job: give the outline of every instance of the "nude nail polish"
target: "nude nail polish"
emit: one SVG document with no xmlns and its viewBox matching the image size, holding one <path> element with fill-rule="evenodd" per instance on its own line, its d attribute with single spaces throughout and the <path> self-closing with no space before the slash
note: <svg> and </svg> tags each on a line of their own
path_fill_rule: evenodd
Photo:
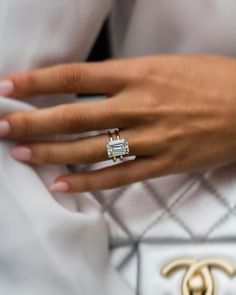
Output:
<svg viewBox="0 0 236 295">
<path fill-rule="evenodd" d="M 3 120 L 1 121 L 0 122 L 0 137 L 3 137 L 8 135 L 10 131 L 10 125 L 8 121 Z"/>
<path fill-rule="evenodd" d="M 14 85 L 12 81 L 10 80 L 4 80 L 0 81 L 0 95 L 3 96 L 8 96 L 12 93 L 14 89 Z"/>
<path fill-rule="evenodd" d="M 56 182 L 51 186 L 50 191 L 53 192 L 65 192 L 69 190 L 69 184 L 67 182 L 63 181 L 60 181 Z"/>
<path fill-rule="evenodd" d="M 32 154 L 30 148 L 26 147 L 22 147 L 22 146 L 20 147 L 15 147 L 12 149 L 11 150 L 11 154 L 16 160 L 23 161 L 29 161 L 31 158 Z"/>
</svg>

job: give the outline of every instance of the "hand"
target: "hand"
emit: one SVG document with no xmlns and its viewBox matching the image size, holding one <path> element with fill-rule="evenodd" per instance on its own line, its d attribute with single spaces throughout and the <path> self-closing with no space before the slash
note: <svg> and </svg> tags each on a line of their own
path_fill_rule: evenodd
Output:
<svg viewBox="0 0 236 295">
<path fill-rule="evenodd" d="M 219 166 L 234 162 L 236 157 L 236 63 L 234 59 L 212 56 L 169 56 L 165 55 L 103 62 L 62 65 L 11 76 L 0 84 L 0 90 L 4 84 L 9 96 L 19 98 L 39 94 L 72 93 L 107 93 L 109 99 L 84 103 L 63 105 L 44 109 L 7 114 L 1 117 L 0 130 L 2 137 L 16 138 L 22 142 L 10 152 L 15 158 L 32 164 L 46 163 L 57 164 L 86 164 L 107 160 L 106 143 L 108 136 L 104 134 L 66 142 L 32 142 L 31 137 L 44 135 L 80 133 L 86 131 L 119 128 L 121 138 L 128 138 L 131 155 L 135 155 L 136 159 L 94 171 L 82 172 L 60 176 L 52 186 L 52 191 L 91 191 L 112 188 L 159 176 Z"/>
</svg>

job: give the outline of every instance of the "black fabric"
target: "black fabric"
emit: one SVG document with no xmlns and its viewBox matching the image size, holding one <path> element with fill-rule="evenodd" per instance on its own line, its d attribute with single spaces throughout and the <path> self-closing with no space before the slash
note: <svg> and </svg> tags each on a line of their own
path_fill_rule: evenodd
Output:
<svg viewBox="0 0 236 295">
<path fill-rule="evenodd" d="M 106 20 L 96 41 L 89 55 L 88 60 L 89 61 L 99 61 L 107 59 L 111 56 L 111 55 L 109 43 L 108 21 Z"/>
</svg>

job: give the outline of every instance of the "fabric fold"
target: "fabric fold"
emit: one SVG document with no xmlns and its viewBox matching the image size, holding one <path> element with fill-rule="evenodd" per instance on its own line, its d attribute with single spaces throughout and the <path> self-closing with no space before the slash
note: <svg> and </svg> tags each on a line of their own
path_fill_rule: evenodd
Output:
<svg viewBox="0 0 236 295">
<path fill-rule="evenodd" d="M 63 295 L 84 294 L 88 295 L 97 294 L 101 295 L 112 294 L 111 289 L 115 289 L 123 294 L 131 295 L 132 293 L 121 279 L 116 271 L 110 266 L 108 244 L 108 233 L 105 221 L 96 204 L 89 194 L 78 195 L 78 194 L 51 195 L 48 188 L 53 179 L 65 172 L 66 168 L 61 166 L 52 166 L 48 165 L 32 166 L 18 162 L 11 157 L 9 150 L 15 143 L 11 141 L 1 140 L 0 145 L 0 269 L 0 293 L 7 295 L 21 294 L 26 295 L 52 294 Z M 33 108 L 30 105 L 9 99 L 0 98 L 0 114 Z"/>
</svg>

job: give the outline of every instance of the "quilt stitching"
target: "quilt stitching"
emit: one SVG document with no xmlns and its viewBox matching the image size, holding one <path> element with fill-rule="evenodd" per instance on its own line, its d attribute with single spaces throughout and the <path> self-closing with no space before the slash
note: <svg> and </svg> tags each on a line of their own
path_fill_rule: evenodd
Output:
<svg viewBox="0 0 236 295">
<path fill-rule="evenodd" d="M 140 293 L 141 285 L 141 277 L 142 279 L 141 273 L 142 265 L 140 249 L 140 245 L 138 245 L 137 248 L 137 271 L 136 286 L 136 294 L 138 295 L 142 294 Z"/>
<path fill-rule="evenodd" d="M 136 244 L 138 242 L 137 241 L 142 239 L 145 234 L 157 223 L 164 218 L 164 216 L 168 215 L 174 219 L 188 234 L 192 239 L 193 239 L 195 235 L 194 234 L 190 228 L 178 217 L 174 214 L 172 210 L 175 206 L 188 192 L 188 190 L 183 193 L 177 198 L 175 202 L 174 202 L 168 206 L 166 206 L 162 200 L 158 197 L 156 193 L 153 189 L 152 186 L 145 182 L 144 183 L 144 184 L 148 189 L 152 196 L 154 196 L 157 200 L 163 209 L 163 210 L 162 214 L 157 217 L 141 234 L 135 241 Z M 203 175 L 197 174 L 198 178 L 196 182 L 195 180 L 190 186 L 189 189 L 196 184 L 197 181 L 202 181 L 202 182 L 207 190 L 211 192 L 211 195 L 227 209 L 227 213 L 218 220 L 215 223 L 207 233 L 204 238 L 205 239 L 210 235 L 212 231 L 214 231 L 217 227 L 221 225 L 222 221 L 220 220 L 225 219 L 225 215 L 230 216 L 233 212 L 234 214 L 234 210 L 231 209 L 224 196 L 220 193 L 218 191 L 209 181 L 205 179 Z M 134 240 L 132 237 L 132 232 L 131 234 L 128 230 L 131 241 Z M 123 226 L 127 229 L 127 228 L 124 224 Z M 119 218 L 115 218 L 116 221 Z"/>
<path fill-rule="evenodd" d="M 213 231 L 222 223 L 228 218 L 235 209 L 236 207 L 230 210 L 229 205 L 228 205 L 224 202 L 221 201 L 224 200 L 223 196 L 210 184 L 208 182 L 202 175 L 198 175 L 198 179 L 192 182 L 188 187 L 188 189 L 183 192 L 169 207 L 164 204 L 157 195 L 155 191 L 153 190 L 151 186 L 145 182 L 144 185 L 146 185 L 148 188 L 151 194 L 155 197 L 162 207 L 164 206 L 164 210 L 162 214 L 150 225 L 146 229 L 133 244 L 133 251 L 130 252 L 128 256 L 123 260 L 124 264 L 122 263 L 121 262 L 120 266 L 125 264 L 129 262 L 130 259 L 132 259 L 133 255 L 136 254 L 136 250 L 139 245 L 140 242 L 142 242 L 143 236 L 160 220 L 167 214 L 173 218 L 173 215 L 171 216 L 171 210 L 188 192 L 198 181 L 203 181 L 205 185 L 207 185 L 208 191 L 210 188 L 210 190 L 212 194 L 216 199 L 219 202 L 227 208 L 227 213 L 216 222 L 211 228 L 207 234 L 204 239 L 206 240 L 207 238 L 211 233 Z M 185 225 L 185 223 L 183 222 L 174 214 L 175 217 L 177 217 L 177 220 L 175 219 L 178 223 L 179 224 L 186 230 Z M 194 235 L 193 232 L 187 227 L 187 232 L 193 239 Z"/>
<path fill-rule="evenodd" d="M 101 206 L 101 212 L 109 215 L 125 235 L 120 244 L 118 240 L 111 241 L 110 246 L 111 251 L 112 251 L 123 246 L 128 246 L 131 248 L 122 260 L 121 258 L 116 268 L 121 274 L 124 269 L 134 258 L 137 259 L 135 271 L 136 271 L 136 279 L 134 283 L 135 294 L 139 295 L 141 294 L 142 280 L 141 281 L 142 275 L 141 271 L 142 267 L 142 255 L 140 251 L 141 243 L 153 239 L 151 238 L 145 237 L 150 230 L 165 217 L 170 218 L 187 233 L 190 241 L 206 242 L 212 234 L 216 230 L 233 215 L 236 217 L 236 204 L 232 207 L 225 197 L 211 181 L 211 177 L 206 178 L 206 173 L 194 173 L 192 178 L 186 183 L 185 182 L 180 193 L 170 196 L 168 204 L 165 201 L 161 196 L 148 181 L 143 182 L 142 184 L 148 192 L 146 196 L 153 198 L 157 203 L 160 209 L 156 217 L 152 222 L 150 222 L 138 236 L 133 235 L 132 231 L 119 217 L 113 206 L 127 191 L 130 186 L 128 186 L 112 191 L 110 195 L 108 194 L 108 201 L 105 205 L 103 202 L 104 197 L 102 191 L 94 192 L 92 195 Z M 203 187 L 217 203 L 224 207 L 226 210 L 214 224 L 209 228 L 204 236 L 198 237 L 195 234 L 193 229 L 175 213 L 175 208 L 182 202 L 183 206 L 186 200 L 182 200 L 187 196 L 186 201 L 189 197 L 192 198 L 190 193 L 188 197 L 189 190 L 199 183 L 199 186 Z M 109 202 L 109 197 L 112 199 Z M 156 244 L 158 241 L 154 240 Z"/>
<path fill-rule="evenodd" d="M 133 241 L 133 237 L 129 230 L 121 221 L 116 215 L 115 211 L 113 210 L 112 206 L 109 206 L 105 209 L 105 211 L 103 207 L 101 212 L 104 214 L 105 212 L 110 215 L 110 216 L 122 230 L 124 232 L 125 232 L 128 237 L 131 243 Z M 92 193 L 92 194 L 97 201 L 102 205 L 100 202 L 96 193 Z M 119 197 L 115 198 L 113 204 L 114 204 L 116 200 L 121 196 L 119 194 Z"/>
<path fill-rule="evenodd" d="M 126 186 L 124 187 L 123 187 L 114 191 L 111 198 L 111 201 L 107 204 L 106 205 L 102 204 L 101 200 L 102 196 L 103 196 L 101 191 L 94 192 L 92 193 L 96 199 L 102 207 L 102 212 L 109 211 L 109 210 L 115 203 L 128 189 L 128 187 Z"/>
<path fill-rule="evenodd" d="M 131 245 L 131 250 L 122 261 L 121 259 L 120 263 L 115 267 L 119 270 L 122 270 L 126 265 L 131 260 L 136 253 L 137 255 L 136 251 L 137 253 L 137 245 L 136 247 L 132 247 Z"/>
<path fill-rule="evenodd" d="M 198 179 L 218 202 L 227 209 L 227 212 L 216 221 L 208 231 L 206 235 L 200 240 L 202 240 L 206 241 L 213 231 L 217 229 L 222 223 L 234 213 L 235 215 L 236 204 L 232 209 L 226 200 L 226 199 L 206 178 L 205 180 L 204 174 L 195 174 L 195 176 L 199 178 Z M 165 210 L 169 211 L 169 216 L 171 217 L 181 225 L 184 230 L 189 234 L 192 239 L 195 238 L 200 239 L 194 236 L 194 234 L 190 228 L 179 218 L 172 212 L 172 208 L 175 206 L 169 206 L 171 207 L 166 206 Z M 152 188 L 151 186 L 148 186 L 153 195 L 157 198 L 158 197 L 156 193 Z M 159 203 L 161 202 L 165 207 L 165 205 L 160 198 L 158 198 Z M 188 189 L 183 195 L 183 197 L 188 193 Z M 190 187 L 190 188 L 196 184 L 196 182 L 194 182 Z M 146 230 L 148 231 L 152 228 L 148 229 Z"/>
<path fill-rule="evenodd" d="M 150 224 L 146 228 L 140 235 L 138 239 L 134 239 L 133 235 L 128 229 L 126 225 L 121 222 L 117 216 L 115 217 L 115 213 L 112 209 L 113 204 L 128 190 L 127 186 L 123 188 L 114 191 L 111 197 L 112 199 L 110 203 L 103 205 L 101 201 L 102 191 L 96 192 L 92 194 L 102 207 L 102 213 L 107 212 L 110 216 L 117 224 L 128 236 L 131 242 L 137 243 L 138 240 L 142 239 L 145 234 L 157 223 L 164 218 L 164 216 L 168 215 L 178 223 L 188 234 L 193 240 L 194 234 L 190 228 L 179 218 L 173 213 L 172 209 L 176 204 L 172 204 L 168 206 L 158 197 L 152 186 L 145 182 L 144 184 L 152 196 L 158 201 L 159 205 L 163 208 L 163 212 Z M 227 209 L 227 213 L 223 215 L 220 219 L 215 222 L 202 239 L 207 240 L 210 235 L 224 222 L 232 215 L 236 214 L 235 210 L 236 204 L 232 209 L 227 200 L 227 198 L 221 193 L 217 189 L 210 181 L 210 179 L 206 179 L 205 174 L 196 173 L 195 177 L 197 176 L 199 181 L 201 181 L 204 186 L 219 203 Z M 90 168 L 91 164 L 90 166 L 83 167 L 82 170 L 84 171 Z M 71 171 L 75 171 L 75 169 L 70 165 L 69 167 Z"/>
<path fill-rule="evenodd" d="M 202 238 L 205 240 L 207 240 L 211 234 L 225 222 L 232 216 L 232 213 L 235 213 L 236 207 L 236 203 L 232 208 L 228 209 L 230 210 L 220 218 L 217 223 L 214 224 L 209 230 L 205 236 L 205 237 Z"/>
<path fill-rule="evenodd" d="M 198 176 L 201 177 L 203 185 L 211 192 L 212 192 L 213 197 L 214 197 L 219 200 L 221 204 L 228 210 L 232 209 L 231 208 L 231 207 L 227 201 L 227 198 L 221 193 L 220 193 L 212 183 L 204 177 L 204 173 L 203 175 Z"/>
<path fill-rule="evenodd" d="M 142 239 L 155 225 L 165 217 L 165 215 L 169 215 L 173 219 L 186 231 L 190 238 L 194 236 L 191 230 L 180 218 L 176 216 L 172 210 L 185 196 L 187 193 L 196 182 L 193 182 L 190 186 L 186 187 L 188 188 L 176 198 L 173 203 L 172 203 L 168 206 L 159 198 L 157 194 L 149 184 L 145 183 L 145 184 L 156 200 L 161 206 L 163 209 L 163 213 L 159 216 L 144 230 L 139 239 Z"/>
<path fill-rule="evenodd" d="M 120 265 L 122 265 L 122 267 L 131 260 L 136 253 L 136 250 L 138 246 L 139 248 L 139 243 L 143 241 L 142 240 L 144 236 L 149 230 L 150 229 L 161 220 L 163 219 L 166 214 L 170 215 L 171 209 L 182 200 L 189 190 L 196 184 L 198 180 L 195 179 L 195 180 L 191 182 L 191 183 L 176 199 L 171 205 L 170 204 L 167 212 L 166 208 L 167 206 L 164 207 L 163 210 L 162 214 L 157 217 L 159 218 L 156 218 L 155 222 L 151 223 L 151 226 L 150 226 L 144 230 L 142 234 L 135 240 L 133 240 L 133 246 L 132 244 L 133 251 L 132 251 L 121 261 Z M 156 192 L 152 191 L 149 192 L 156 198 Z M 187 232 L 191 238 L 191 229 L 189 234 L 188 230 L 190 229 L 187 229 Z M 148 184 L 145 181 L 144 184 L 150 188 Z M 180 222 L 181 227 L 182 226 L 182 222 Z M 163 202 L 160 203 L 161 207 Z M 177 219 L 179 219 L 178 216 Z"/>
</svg>

